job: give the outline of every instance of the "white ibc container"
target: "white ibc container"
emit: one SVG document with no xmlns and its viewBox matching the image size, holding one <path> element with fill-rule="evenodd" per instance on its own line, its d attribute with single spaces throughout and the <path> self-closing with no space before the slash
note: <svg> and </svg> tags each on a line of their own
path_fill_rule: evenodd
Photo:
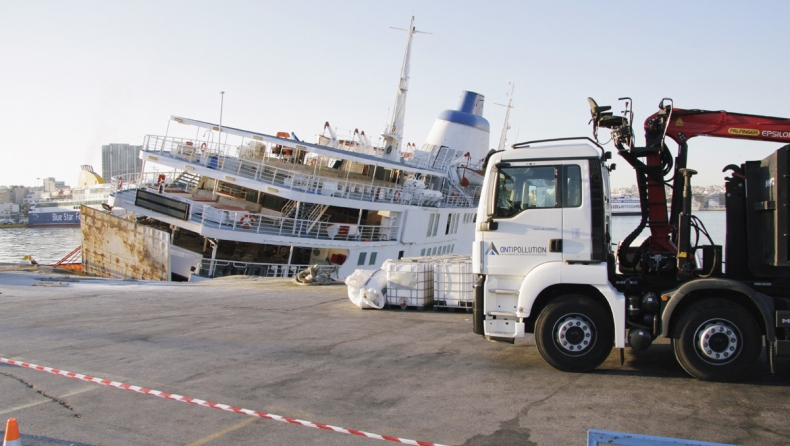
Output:
<svg viewBox="0 0 790 446">
<path fill-rule="evenodd" d="M 472 308 L 474 294 L 473 292 L 474 276 L 472 270 L 472 262 L 470 257 L 462 257 L 460 258 L 448 259 L 434 263 L 434 304 L 439 307 L 462 308 Z"/>
<path fill-rule="evenodd" d="M 403 307 L 416 307 L 421 308 L 432 306 L 434 301 L 433 296 L 434 291 L 433 278 L 433 262 L 427 261 L 423 258 L 414 259 L 386 260 L 381 268 L 386 272 L 387 284 L 387 304 Z"/>
</svg>

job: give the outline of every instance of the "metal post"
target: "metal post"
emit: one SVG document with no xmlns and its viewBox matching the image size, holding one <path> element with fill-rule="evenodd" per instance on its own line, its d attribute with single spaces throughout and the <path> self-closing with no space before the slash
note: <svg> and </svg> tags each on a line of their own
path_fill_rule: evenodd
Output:
<svg viewBox="0 0 790 446">
<path fill-rule="evenodd" d="M 298 221 L 300 209 L 300 203 L 301 202 L 297 201 L 293 222 L 292 234 L 296 234 L 296 222 Z"/>
<path fill-rule="evenodd" d="M 293 244 L 290 248 L 289 256 L 288 261 L 286 268 L 284 277 L 288 277 L 288 275 L 290 271 L 290 266 L 291 264 L 294 247 Z"/>
<path fill-rule="evenodd" d="M 678 277 L 689 277 L 695 267 L 693 257 L 694 253 L 691 251 L 690 236 L 691 214 L 691 202 L 693 198 L 691 188 L 691 177 L 698 173 L 695 170 L 684 168 L 678 170 L 684 178 L 684 185 L 682 201 L 682 210 L 679 216 L 678 234 L 677 243 L 678 248 L 677 259 Z"/>
<path fill-rule="evenodd" d="M 222 144 L 221 138 L 222 120 L 224 101 L 224 91 L 221 91 L 221 107 L 220 111 L 219 128 L 218 144 Z M 219 151 L 219 146 L 218 149 Z"/>
<path fill-rule="evenodd" d="M 212 254 L 209 272 L 209 277 L 213 279 L 215 272 L 215 262 L 218 245 L 218 240 L 214 240 L 208 239 L 212 246 L 213 250 L 212 249 Z"/>
<path fill-rule="evenodd" d="M 168 120 L 167 128 L 166 131 L 165 138 L 163 138 L 162 143 L 160 150 L 160 154 L 162 154 L 164 149 L 164 146 L 166 142 L 169 131 L 170 120 Z"/>
</svg>

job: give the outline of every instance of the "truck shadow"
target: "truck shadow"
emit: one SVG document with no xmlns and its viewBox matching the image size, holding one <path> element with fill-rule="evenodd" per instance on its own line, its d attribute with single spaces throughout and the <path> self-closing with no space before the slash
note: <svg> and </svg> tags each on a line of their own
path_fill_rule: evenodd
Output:
<svg viewBox="0 0 790 446">
<path fill-rule="evenodd" d="M 647 351 L 635 352 L 629 348 L 625 348 L 625 364 L 621 367 L 619 363 L 620 359 L 618 349 L 614 349 L 609 358 L 593 373 L 606 375 L 623 376 L 658 377 L 689 379 L 695 379 L 684 371 L 675 358 L 673 349 L 670 344 L 658 344 L 650 347 Z M 764 350 L 760 359 L 747 378 L 734 384 L 745 384 L 767 386 L 780 386 L 785 387 L 790 385 L 790 358 L 774 358 L 775 374 L 771 374 L 766 352 Z"/>
</svg>

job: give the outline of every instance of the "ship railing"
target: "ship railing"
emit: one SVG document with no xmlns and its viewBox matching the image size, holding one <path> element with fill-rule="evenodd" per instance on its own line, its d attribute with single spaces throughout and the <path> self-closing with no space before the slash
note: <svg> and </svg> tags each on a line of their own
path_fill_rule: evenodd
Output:
<svg viewBox="0 0 790 446">
<path fill-rule="evenodd" d="M 196 139 L 188 138 L 168 137 L 152 135 L 147 135 L 144 140 L 143 151 L 150 153 L 156 153 L 166 156 L 171 156 L 191 162 L 200 162 L 202 159 L 204 165 L 208 165 L 213 157 L 217 157 L 238 156 L 240 149 L 238 146 L 211 141 L 201 141 Z"/>
<path fill-rule="evenodd" d="M 218 209 L 204 203 L 197 203 L 195 207 L 190 206 L 190 221 L 200 224 L 205 227 L 248 234 L 257 234 L 299 238 L 340 241 L 397 241 L 399 234 L 399 226 L 361 225 L 356 224 L 281 217 L 253 212 Z"/>
<path fill-rule="evenodd" d="M 180 194 L 164 192 L 161 195 L 189 204 L 188 221 L 199 224 L 203 227 L 248 234 L 272 235 L 305 239 L 370 242 L 371 241 L 397 241 L 399 236 L 399 225 L 384 226 L 380 225 L 360 225 L 353 223 L 346 223 L 285 217 L 242 210 L 229 210 L 216 207 L 207 202 L 189 199 Z M 129 190 L 115 196 L 121 201 L 133 205 L 135 200 L 134 190 Z"/>
<path fill-rule="evenodd" d="M 146 146 L 161 155 L 179 159 L 231 175 L 233 179 L 242 178 L 292 190 L 330 197 L 337 197 L 367 202 L 399 204 L 432 207 L 468 207 L 467 203 L 457 197 L 426 189 L 407 188 L 397 184 L 374 180 L 368 181 L 355 181 L 330 168 L 283 162 L 283 158 L 254 159 L 240 156 L 242 151 L 239 147 L 213 143 L 208 144 L 206 148 L 187 146 L 189 140 L 148 135 Z"/>
<path fill-rule="evenodd" d="M 135 189 L 142 187 L 151 187 L 155 188 L 160 183 L 165 186 L 172 184 L 177 181 L 182 171 L 174 170 L 158 172 L 149 172 L 141 173 L 137 172 L 124 174 L 111 177 L 112 193 L 124 190 Z M 160 182 L 160 177 L 162 178 Z"/>
<path fill-rule="evenodd" d="M 299 272 L 313 265 L 290 264 L 276 263 L 265 263 L 210 259 L 205 258 L 201 260 L 199 271 L 197 273 L 199 276 L 211 278 L 233 275 L 241 275 L 271 277 L 281 277 L 288 278 L 293 277 Z M 317 267 L 320 272 L 326 272 L 333 276 L 337 277 L 337 273 L 341 265 L 318 265 Z"/>
</svg>

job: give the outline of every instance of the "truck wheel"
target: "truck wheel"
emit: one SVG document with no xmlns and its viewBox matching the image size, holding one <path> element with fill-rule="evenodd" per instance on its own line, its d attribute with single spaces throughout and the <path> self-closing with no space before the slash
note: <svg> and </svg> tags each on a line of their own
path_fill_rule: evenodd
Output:
<svg viewBox="0 0 790 446">
<path fill-rule="evenodd" d="M 560 370 L 570 372 L 586 372 L 594 369 L 606 360 L 613 348 L 614 334 L 612 318 L 604 308 L 586 296 L 575 294 L 563 296 L 553 301 L 543 309 L 537 319 L 535 327 L 535 340 L 541 356 L 551 365 Z"/>
<path fill-rule="evenodd" d="M 679 335 L 672 340 L 675 355 L 679 363 L 690 375 L 701 380 L 720 381 L 734 381 L 745 377 L 756 363 L 761 353 L 762 335 L 757 322 L 743 307 L 725 299 L 705 299 L 694 304 L 687 309 L 678 321 L 675 333 Z"/>
</svg>

